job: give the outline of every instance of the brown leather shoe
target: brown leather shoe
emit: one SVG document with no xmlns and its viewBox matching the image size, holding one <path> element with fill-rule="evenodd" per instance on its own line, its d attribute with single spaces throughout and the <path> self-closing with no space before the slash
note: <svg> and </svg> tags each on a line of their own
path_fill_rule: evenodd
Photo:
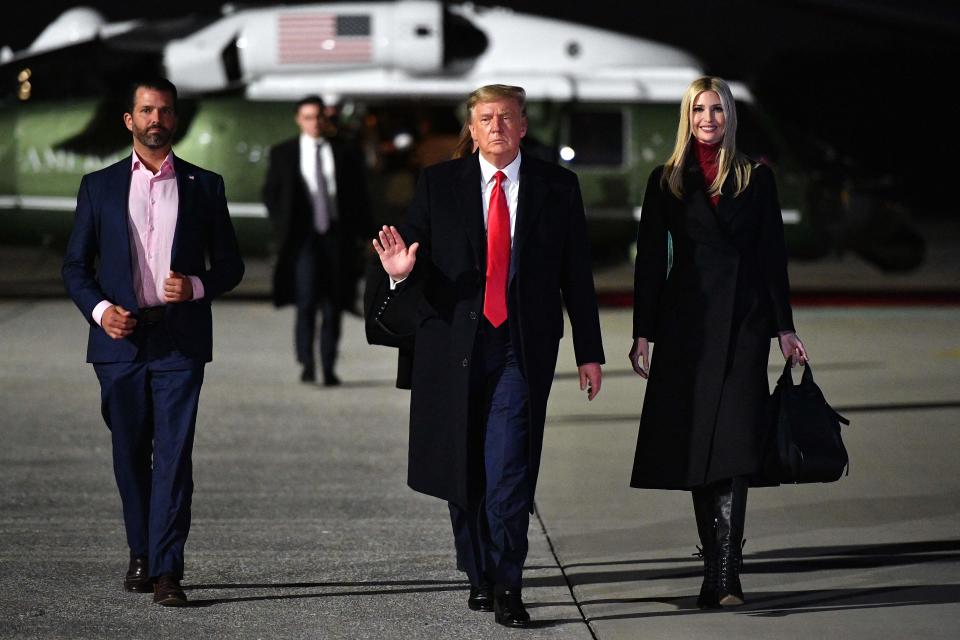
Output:
<svg viewBox="0 0 960 640">
<path fill-rule="evenodd" d="M 148 593 L 153 592 L 153 585 L 148 573 L 147 557 L 131 556 L 127 572 L 124 577 L 123 586 L 124 590 L 130 592 Z"/>
<path fill-rule="evenodd" d="M 187 605 L 187 598 L 181 587 L 179 579 L 171 575 L 164 575 L 157 578 L 154 587 L 154 602 L 162 606 L 176 607 Z"/>
</svg>

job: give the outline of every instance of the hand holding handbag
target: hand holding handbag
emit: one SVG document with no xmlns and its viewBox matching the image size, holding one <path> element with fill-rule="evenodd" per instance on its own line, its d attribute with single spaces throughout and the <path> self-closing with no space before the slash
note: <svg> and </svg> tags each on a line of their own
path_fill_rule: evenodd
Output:
<svg viewBox="0 0 960 640">
<path fill-rule="evenodd" d="M 788 360 L 775 388 L 770 396 L 768 408 L 769 428 L 765 452 L 763 474 L 766 480 L 777 484 L 786 483 L 832 482 L 840 478 L 846 470 L 849 475 L 849 458 L 841 437 L 840 424 L 849 425 L 849 421 L 830 407 L 814 380 L 810 364 L 806 364 L 799 384 L 794 385 Z"/>
</svg>

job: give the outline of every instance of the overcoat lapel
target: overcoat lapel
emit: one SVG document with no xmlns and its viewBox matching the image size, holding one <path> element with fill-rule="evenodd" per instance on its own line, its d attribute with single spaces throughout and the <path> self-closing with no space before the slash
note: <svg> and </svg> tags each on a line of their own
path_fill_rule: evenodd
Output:
<svg viewBox="0 0 960 640">
<path fill-rule="evenodd" d="M 686 213 L 690 229 L 693 233 L 698 228 L 708 236 L 714 236 L 720 239 L 726 239 L 727 235 L 725 228 L 712 205 L 708 196 L 702 172 L 694 161 L 688 162 L 684 176 L 683 197 L 687 204 Z"/>
<path fill-rule="evenodd" d="M 732 235 L 733 229 L 738 217 L 743 213 L 744 207 L 740 206 L 744 199 L 738 199 L 733 197 L 736 187 L 736 181 L 735 176 L 732 171 L 727 177 L 722 188 L 722 192 L 716 210 L 716 214 L 722 228 L 728 235 Z"/>
<path fill-rule="evenodd" d="M 697 213 L 697 217 L 704 221 L 709 218 L 718 231 L 730 239 L 733 235 L 733 230 L 738 218 L 744 211 L 744 207 L 740 206 L 744 199 L 733 198 L 733 194 L 736 188 L 735 175 L 731 172 L 725 180 L 716 208 L 713 207 L 708 194 L 705 179 L 695 159 L 688 160 L 684 192 L 690 194 L 690 203 Z M 706 213 L 713 214 L 706 217 Z"/>
<path fill-rule="evenodd" d="M 133 285 L 132 270 L 139 267 L 133 263 L 130 247 L 130 234 L 128 218 L 130 179 L 132 156 L 127 156 L 126 160 L 116 163 L 108 175 L 108 182 L 102 192 L 105 200 L 102 210 L 109 218 L 103 221 L 106 236 L 118 239 L 117 250 L 119 257 L 119 263 L 129 266 L 119 274 L 123 279 L 121 291 L 129 292 L 129 300 L 117 301 L 128 310 L 137 308 Z"/>
<path fill-rule="evenodd" d="M 548 191 L 541 174 L 535 170 L 535 165 L 521 159 L 520 172 L 520 178 L 514 248 L 515 263 L 519 261 L 519 257 L 524 246 L 525 240 L 536 225 L 544 201 Z"/>
<path fill-rule="evenodd" d="M 171 269 L 177 262 L 177 254 L 181 241 L 182 234 L 186 232 L 183 230 L 193 223 L 195 190 L 196 186 L 196 176 L 189 166 L 174 155 L 174 162 L 178 191 L 178 217 L 171 252 Z"/>
<path fill-rule="evenodd" d="M 475 264 L 481 271 L 486 261 L 486 235 L 483 220 L 482 191 L 481 187 L 482 177 L 477 153 L 464 160 L 459 179 L 459 187 L 453 191 L 458 202 L 457 210 L 464 216 L 463 225 L 474 252 Z"/>
</svg>

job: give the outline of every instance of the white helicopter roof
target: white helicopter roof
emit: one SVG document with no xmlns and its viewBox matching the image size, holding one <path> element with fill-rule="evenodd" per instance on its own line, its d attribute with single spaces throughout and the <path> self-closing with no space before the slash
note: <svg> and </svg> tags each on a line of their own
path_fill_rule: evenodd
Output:
<svg viewBox="0 0 960 640">
<path fill-rule="evenodd" d="M 695 57 L 675 47 L 580 24 L 516 12 L 503 7 L 484 8 L 469 4 L 444 6 L 439 0 L 400 0 L 396 2 L 355 2 L 319 3 L 237 10 L 226 5 L 224 16 L 185 37 L 166 43 L 162 59 L 167 75 L 185 95 L 199 95 L 242 87 L 248 99 L 293 101 L 309 93 L 321 94 L 330 103 L 357 98 L 417 98 L 459 100 L 483 84 L 500 83 L 524 86 L 530 100 L 644 102 L 677 102 L 689 83 L 704 72 Z M 0 56 L 4 63 L 94 39 L 107 40 L 142 25 L 143 21 L 108 23 L 93 9 L 80 7 L 68 10 L 48 26 L 26 50 L 15 54 L 5 47 Z M 752 102 L 749 91 L 740 83 L 730 83 L 736 98 Z"/>
<path fill-rule="evenodd" d="M 31 55 L 101 38 L 107 38 L 128 31 L 140 23 L 136 21 L 130 21 L 115 23 L 107 23 L 104 17 L 93 8 L 81 6 L 69 9 L 48 25 L 23 53 Z"/>
<path fill-rule="evenodd" d="M 676 102 L 692 80 L 702 74 L 702 66 L 691 55 L 674 47 L 579 24 L 525 14 L 502 8 L 480 8 L 470 4 L 447 6 L 446 11 L 484 35 L 487 45 L 472 56 L 446 61 L 445 50 L 456 33 L 445 34 L 444 6 L 437 0 L 401 0 L 397 2 L 321 3 L 237 11 L 185 38 L 168 43 L 163 57 L 169 78 L 185 93 L 204 93 L 242 85 L 248 98 L 256 100 L 295 100 L 308 93 L 319 93 L 332 103 L 347 98 L 410 98 L 461 99 L 479 86 L 492 83 L 523 85 L 530 99 L 635 102 Z M 225 53 L 235 46 L 237 63 L 232 70 L 224 64 Z M 749 92 L 741 85 L 733 84 L 736 97 L 749 100 Z"/>
</svg>

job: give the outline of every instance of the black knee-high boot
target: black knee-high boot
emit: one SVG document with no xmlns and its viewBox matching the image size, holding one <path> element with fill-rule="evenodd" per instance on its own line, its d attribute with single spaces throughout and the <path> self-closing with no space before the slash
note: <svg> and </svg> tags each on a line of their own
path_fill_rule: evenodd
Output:
<svg viewBox="0 0 960 640">
<path fill-rule="evenodd" d="M 714 507 L 715 503 L 713 487 L 707 486 L 691 490 L 698 532 L 701 545 L 700 554 L 704 563 L 704 577 L 696 605 L 701 609 L 717 608 L 720 606 L 717 588 L 716 520 Z"/>
<path fill-rule="evenodd" d="M 737 606 L 744 603 L 744 597 L 740 579 L 742 564 L 742 548 L 747 492 L 747 480 L 743 477 L 737 477 L 718 485 L 715 494 L 715 514 L 717 521 L 716 553 L 717 557 L 717 595 L 720 606 Z"/>
</svg>

